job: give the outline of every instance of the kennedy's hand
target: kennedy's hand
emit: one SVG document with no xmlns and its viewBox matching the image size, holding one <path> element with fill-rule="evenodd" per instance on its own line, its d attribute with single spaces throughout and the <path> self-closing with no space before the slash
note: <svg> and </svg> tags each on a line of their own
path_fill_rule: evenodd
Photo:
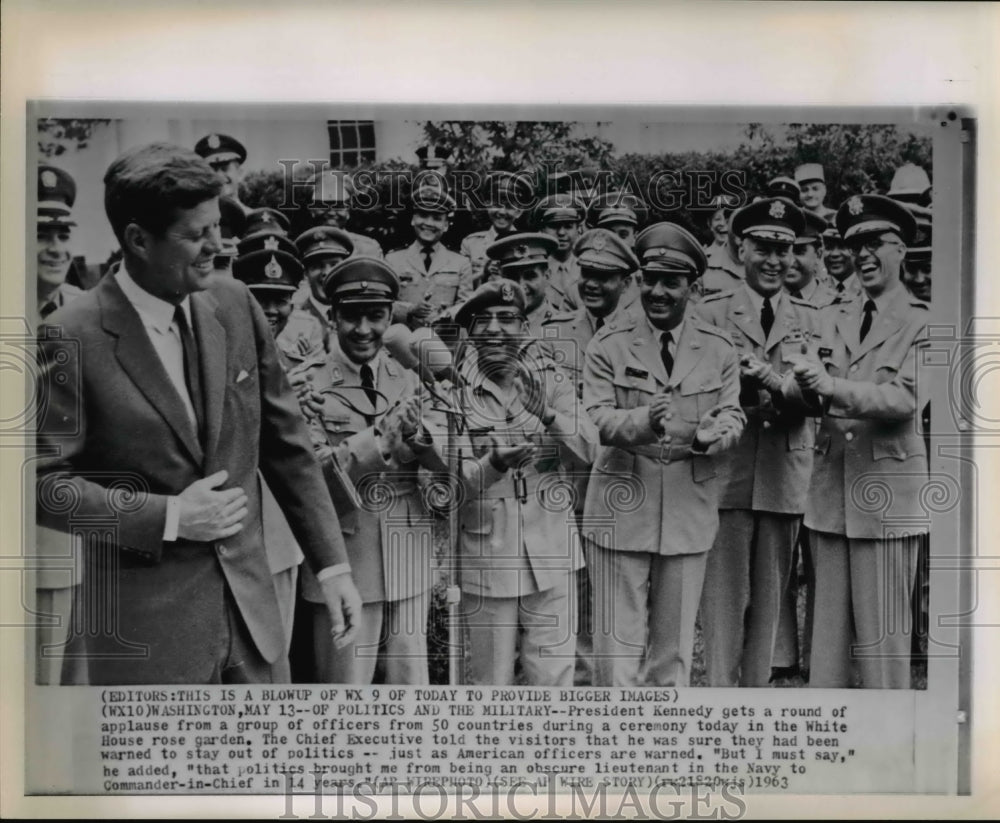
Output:
<svg viewBox="0 0 1000 823">
<path fill-rule="evenodd" d="M 188 540 L 207 542 L 230 537 L 243 529 L 242 522 L 248 513 L 246 493 L 240 488 L 215 491 L 228 480 L 228 471 L 221 470 L 188 486 L 179 496 L 179 512 L 178 537 Z"/>
<path fill-rule="evenodd" d="M 349 573 L 344 573 L 321 580 L 321 590 L 331 618 L 331 636 L 336 648 L 341 648 L 353 642 L 357 633 L 362 607 L 361 598 Z"/>
</svg>

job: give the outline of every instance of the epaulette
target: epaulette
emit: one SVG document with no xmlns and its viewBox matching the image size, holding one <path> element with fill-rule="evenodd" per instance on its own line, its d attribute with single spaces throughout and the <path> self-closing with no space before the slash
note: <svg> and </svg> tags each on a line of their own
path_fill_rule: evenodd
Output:
<svg viewBox="0 0 1000 823">
<path fill-rule="evenodd" d="M 734 294 L 735 289 L 730 289 L 726 290 L 722 290 L 707 292 L 703 292 L 700 303 L 707 303 L 727 298 Z"/>
<path fill-rule="evenodd" d="M 618 312 L 614 312 L 601 328 L 597 330 L 594 336 L 595 339 L 602 339 L 616 333 L 628 331 L 635 327 L 637 320 L 630 311 L 622 311 Z"/>
<path fill-rule="evenodd" d="M 553 314 L 549 317 L 546 317 L 542 322 L 542 326 L 557 323 L 572 322 L 575 318 L 575 313 L 569 312 L 564 312 L 562 313 L 557 313 Z"/>
<path fill-rule="evenodd" d="M 702 331 L 720 338 L 726 342 L 730 347 L 735 345 L 728 331 L 702 320 L 695 324 L 698 329 Z"/>
</svg>

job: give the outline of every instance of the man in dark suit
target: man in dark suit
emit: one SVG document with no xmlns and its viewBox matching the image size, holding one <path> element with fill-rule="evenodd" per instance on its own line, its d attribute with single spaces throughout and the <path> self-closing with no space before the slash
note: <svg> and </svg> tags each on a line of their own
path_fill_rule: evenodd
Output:
<svg viewBox="0 0 1000 823">
<path fill-rule="evenodd" d="M 41 424 L 38 437 L 37 514 L 39 524 L 71 533 L 81 521 L 104 526 L 103 534 L 86 545 L 82 600 L 91 684 L 160 683 L 279 682 L 289 679 L 282 605 L 274 586 L 262 540 L 260 492 L 255 474 L 259 467 L 321 583 L 337 641 L 352 640 L 360 607 L 335 513 L 293 393 L 282 370 L 266 318 L 243 283 L 214 274 L 213 261 L 220 248 L 218 177 L 204 160 L 183 149 L 160 142 L 129 151 L 112 164 L 105 177 L 105 209 L 123 250 L 123 266 L 91 291 L 54 313 L 39 333 Z"/>
</svg>

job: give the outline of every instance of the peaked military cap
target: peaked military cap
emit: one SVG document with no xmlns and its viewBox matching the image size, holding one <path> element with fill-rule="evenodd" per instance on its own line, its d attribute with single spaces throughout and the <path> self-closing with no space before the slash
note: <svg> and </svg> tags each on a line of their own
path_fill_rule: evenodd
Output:
<svg viewBox="0 0 1000 823">
<path fill-rule="evenodd" d="M 268 207 L 264 207 L 250 211 L 247 215 L 244 230 L 244 239 L 260 235 L 272 235 L 276 234 L 287 235 L 290 224 L 289 219 L 282 213 L 276 209 Z"/>
<path fill-rule="evenodd" d="M 640 232 L 636 239 L 635 252 L 643 271 L 667 271 L 684 272 L 691 282 L 705 272 L 708 261 L 702 246 L 693 235 L 680 226 L 669 222 L 661 222 L 652 225 Z"/>
<path fill-rule="evenodd" d="M 613 273 L 630 273 L 639 269 L 639 262 L 631 248 L 614 233 L 602 228 L 595 228 L 584 233 L 574 245 L 573 252 L 580 267 L 589 270 Z"/>
<path fill-rule="evenodd" d="M 547 196 L 537 203 L 531 214 L 531 225 L 538 227 L 563 222 L 578 222 L 582 220 L 584 215 L 584 208 L 576 197 L 568 193 L 561 193 Z"/>
<path fill-rule="evenodd" d="M 825 175 L 823 166 L 818 163 L 805 163 L 800 165 L 795 169 L 794 176 L 795 181 L 800 185 L 807 182 L 817 181 L 825 183 Z"/>
<path fill-rule="evenodd" d="M 307 230 L 298 236 L 295 241 L 295 245 L 303 262 L 307 261 L 312 258 L 323 256 L 338 256 L 344 258 L 348 257 L 354 252 L 354 244 L 349 234 L 342 230 L 328 226 L 318 226 Z"/>
<path fill-rule="evenodd" d="M 423 185 L 411 193 L 411 203 L 413 210 L 428 213 L 440 213 L 449 214 L 456 209 L 455 201 L 443 188 L 430 185 Z"/>
<path fill-rule="evenodd" d="M 801 206 L 801 192 L 799 184 L 793 179 L 785 176 L 780 176 L 774 178 L 767 183 L 766 192 L 768 197 L 783 197 L 789 200 L 797 206 Z"/>
<path fill-rule="evenodd" d="M 483 284 L 477 288 L 455 313 L 455 322 L 467 328 L 476 315 L 488 308 L 496 306 L 507 306 L 515 309 L 523 315 L 525 310 L 526 302 L 523 292 L 517 283 L 505 278 L 501 278 Z"/>
<path fill-rule="evenodd" d="M 589 218 L 592 225 L 599 226 L 616 223 L 627 223 L 636 227 L 648 218 L 648 206 L 637 196 L 628 192 L 609 192 L 594 199 L 588 208 Z"/>
<path fill-rule="evenodd" d="M 883 195 L 866 194 L 852 196 L 841 205 L 836 214 L 836 225 L 842 237 L 846 240 L 856 236 L 875 233 L 892 232 L 897 233 L 905 245 L 910 245 L 916 232 L 916 220 L 907 207 L 901 203 Z"/>
<path fill-rule="evenodd" d="M 792 243 L 802 233 L 804 221 L 803 212 L 796 206 L 785 198 L 762 198 L 745 206 L 735 213 L 732 220 L 732 231 L 739 238 L 749 236 L 771 241 Z"/>
<path fill-rule="evenodd" d="M 894 173 L 887 196 L 905 202 L 919 202 L 926 196 L 931 188 L 931 182 L 925 170 L 921 167 L 912 163 L 908 163 L 899 167 Z"/>
<path fill-rule="evenodd" d="M 341 170 L 326 169 L 311 180 L 313 202 L 329 204 L 349 204 L 355 192 L 355 187 L 352 176 L 346 172 Z"/>
<path fill-rule="evenodd" d="M 907 203 L 907 207 L 914 216 L 916 224 L 915 233 L 911 245 L 907 246 L 906 259 L 913 259 L 930 258 L 932 250 L 932 209 L 915 204 Z"/>
<path fill-rule="evenodd" d="M 487 247 L 486 254 L 489 259 L 498 261 L 503 269 L 514 267 L 528 266 L 540 263 L 547 263 L 549 257 L 558 247 L 558 241 L 548 235 L 539 233 L 515 233 L 504 237 L 497 240 Z"/>
<path fill-rule="evenodd" d="M 294 292 L 298 287 L 303 275 L 303 266 L 294 255 L 281 250 L 260 249 L 242 253 L 233 263 L 233 276 L 252 289 L 260 288 L 275 289 Z"/>
<path fill-rule="evenodd" d="M 213 133 L 202 138 L 196 143 L 194 151 L 210 163 L 218 163 L 236 160 L 241 163 L 245 162 L 247 155 L 245 147 L 237 140 L 229 135 Z"/>
<path fill-rule="evenodd" d="M 245 232 L 247 221 L 245 212 L 237 202 L 229 197 L 219 197 L 220 227 L 223 238 L 241 238 Z"/>
<path fill-rule="evenodd" d="M 393 270 L 381 260 L 368 257 L 353 257 L 339 263 L 327 276 L 321 284 L 321 288 L 330 304 L 359 303 L 382 303 L 391 304 L 399 295 L 399 281 Z"/>
<path fill-rule="evenodd" d="M 820 216 L 810 211 L 803 211 L 803 215 L 804 221 L 801 233 L 796 238 L 796 242 L 801 243 L 817 241 L 822 239 L 830 228 L 830 224 Z"/>
<path fill-rule="evenodd" d="M 257 250 L 270 251 L 281 251 L 294 257 L 299 258 L 298 251 L 294 243 L 285 235 L 275 234 L 259 233 L 240 240 L 236 247 L 238 254 L 243 255 Z"/>
<path fill-rule="evenodd" d="M 37 223 L 42 224 L 65 226 L 75 226 L 76 222 L 72 220 L 72 210 L 76 197 L 76 184 L 71 175 L 62 169 L 49 165 L 40 165 L 38 169 L 37 186 Z"/>
</svg>

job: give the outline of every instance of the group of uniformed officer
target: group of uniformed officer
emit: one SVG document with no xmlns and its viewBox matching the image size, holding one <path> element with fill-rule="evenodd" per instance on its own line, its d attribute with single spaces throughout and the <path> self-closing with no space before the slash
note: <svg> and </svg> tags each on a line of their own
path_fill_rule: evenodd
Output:
<svg viewBox="0 0 1000 823">
<path fill-rule="evenodd" d="M 312 625 L 311 659 L 302 676 L 326 682 L 422 684 L 428 680 L 427 624 L 436 572 L 435 509 L 424 490 L 436 477 L 457 482 L 457 530 L 443 559 L 457 568 L 468 683 L 688 685 L 699 622 L 709 686 L 764 686 L 799 673 L 799 564 L 809 580 L 805 656 L 810 686 L 909 687 L 912 603 L 921 527 L 889 529 L 865 483 L 884 484 L 896 513 L 916 508 L 927 469 L 916 368 L 930 297 L 930 182 L 918 166 L 901 167 L 887 195 L 854 195 L 835 210 L 825 206 L 824 168 L 808 162 L 744 205 L 722 194 L 710 216 L 708 246 L 671 221 L 648 224 L 648 208 L 634 194 L 604 193 L 586 202 L 574 191 L 543 196 L 528 210 L 521 176 L 491 175 L 486 203 L 491 228 L 465 237 L 459 254 L 441 244 L 457 204 L 442 185 L 411 193 L 413 243 L 384 255 L 376 241 L 349 231 L 353 182 L 345 171 L 325 171 L 313 180 L 310 228 L 293 239 L 283 212 L 240 203 L 238 186 L 247 150 L 231 136 L 212 134 L 194 147 L 228 182 L 221 203 L 223 246 L 216 268 L 245 282 L 264 309 L 334 495 L 363 610 L 355 643 L 335 649 L 316 580 L 307 571 L 296 581 L 301 555 L 274 499 L 264 496 L 265 543 L 276 586 L 300 590 L 299 612 L 283 615 L 289 644 L 296 619 Z M 38 311 L 41 318 L 75 293 L 65 282 L 75 186 L 65 171 L 42 165 L 38 179 Z M 453 365 L 439 384 L 386 345 L 435 330 Z M 56 585 L 39 580 L 53 612 L 70 607 Z"/>
</svg>

